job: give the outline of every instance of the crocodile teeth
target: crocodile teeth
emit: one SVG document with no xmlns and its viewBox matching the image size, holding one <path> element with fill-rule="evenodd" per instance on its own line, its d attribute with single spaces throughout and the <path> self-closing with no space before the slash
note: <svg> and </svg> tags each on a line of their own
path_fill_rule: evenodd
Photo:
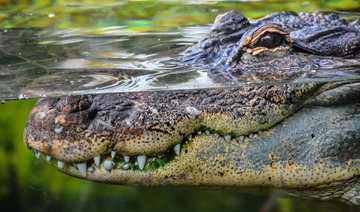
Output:
<svg viewBox="0 0 360 212">
<path fill-rule="evenodd" d="M 122 168 L 125 170 L 126 170 L 130 168 L 130 164 L 126 163 L 127 164 L 124 164 Z"/>
<path fill-rule="evenodd" d="M 37 151 L 34 151 L 36 158 L 39 159 L 41 155 L 41 153 Z"/>
<path fill-rule="evenodd" d="M 61 133 L 63 129 L 62 125 L 61 127 L 55 128 L 55 132 L 57 133 Z"/>
<path fill-rule="evenodd" d="M 88 173 L 93 173 L 100 168 L 109 172 L 115 169 L 130 170 L 134 168 L 140 170 L 144 170 L 145 166 L 149 166 L 154 162 L 155 164 L 162 163 L 162 160 L 157 161 L 157 158 L 163 158 L 167 162 L 177 156 L 175 155 L 180 155 L 182 148 L 182 144 L 178 144 L 157 155 L 145 156 L 147 155 L 138 155 L 134 161 L 135 158 L 131 158 L 131 156 L 121 154 L 115 151 L 110 151 L 110 157 L 107 151 L 103 156 L 99 155 L 94 157 L 87 162 L 79 163 L 66 163 L 62 161 L 54 159 L 51 156 L 34 149 L 32 150 L 37 158 L 40 158 L 42 154 L 45 160 L 49 162 L 57 162 L 57 167 L 60 169 L 64 169 L 66 164 L 66 168 L 71 168 L 71 164 L 79 171 L 82 177 L 86 178 Z M 231 142 L 232 139 L 243 142 L 248 142 L 250 138 L 254 139 L 258 136 L 262 136 L 259 134 L 264 132 L 257 133 L 253 133 L 246 136 L 232 137 L 232 135 L 220 135 L 219 133 L 211 132 L 207 130 L 200 131 L 200 130 L 193 134 L 189 134 L 185 138 L 183 142 L 186 144 L 191 141 L 195 136 L 203 134 L 205 135 L 212 136 L 223 141 Z M 165 154 L 172 154 L 173 157 L 165 157 Z M 91 164 L 88 168 L 87 164 Z M 121 159 L 123 156 L 124 160 Z"/>
<path fill-rule="evenodd" d="M 88 171 L 92 173 L 96 170 L 92 167 L 89 167 L 88 170 Z"/>
<path fill-rule="evenodd" d="M 80 173 L 83 177 L 86 177 L 86 173 L 87 169 L 86 167 L 86 163 L 77 163 L 76 166 L 78 169 Z"/>
<path fill-rule="evenodd" d="M 192 136 L 191 133 L 188 137 L 188 140 L 191 141 L 192 140 Z"/>
<path fill-rule="evenodd" d="M 137 161 L 140 169 L 143 170 L 144 166 L 145 168 L 146 159 L 146 155 L 139 155 L 141 156 L 137 156 Z"/>
<path fill-rule="evenodd" d="M 108 171 L 111 171 L 113 168 L 113 162 L 110 160 L 105 160 L 103 164 L 103 168 Z"/>
<path fill-rule="evenodd" d="M 174 149 L 174 150 L 177 156 L 178 155 L 180 154 L 180 152 L 181 145 L 180 144 L 176 144 L 173 149 Z"/>
<path fill-rule="evenodd" d="M 114 158 L 115 158 L 116 152 L 115 151 L 111 151 L 111 157 Z"/>
<path fill-rule="evenodd" d="M 231 135 L 227 135 L 223 137 L 226 138 L 224 139 L 228 142 L 232 141 L 231 140 Z"/>
<path fill-rule="evenodd" d="M 93 158 L 95 163 L 98 168 L 100 164 L 100 156 L 96 156 Z"/>
<path fill-rule="evenodd" d="M 58 162 L 57 160 L 57 164 L 58 168 L 63 169 L 64 167 L 64 162 L 59 160 Z"/>
</svg>

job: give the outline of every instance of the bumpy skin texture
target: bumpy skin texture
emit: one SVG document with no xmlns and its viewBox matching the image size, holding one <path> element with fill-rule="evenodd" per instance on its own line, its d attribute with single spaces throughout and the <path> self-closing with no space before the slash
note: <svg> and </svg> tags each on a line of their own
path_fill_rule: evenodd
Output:
<svg viewBox="0 0 360 212">
<path fill-rule="evenodd" d="M 189 64 L 202 66 L 206 64 L 210 74 L 216 81 L 232 80 L 237 81 L 254 81 L 258 80 L 265 81 L 279 81 L 296 77 L 309 71 L 315 69 L 332 69 L 346 65 L 358 65 L 358 60 L 343 60 L 344 57 L 348 58 L 359 57 L 360 42 L 359 21 L 355 21 L 349 24 L 344 20 L 338 18 L 335 14 L 325 15 L 321 13 L 297 13 L 287 11 L 270 15 L 265 17 L 251 22 L 241 14 L 236 12 L 231 12 L 218 16 L 208 34 L 197 44 L 192 47 L 187 49 L 184 53 L 183 61 Z M 284 34 L 283 36 L 274 36 L 281 38 L 281 44 L 274 48 L 268 48 L 261 45 L 262 40 L 255 37 L 261 33 L 272 32 L 276 35 L 280 32 Z"/>
<path fill-rule="evenodd" d="M 46 159 L 60 171 L 78 177 L 100 182 L 128 185 L 153 186 L 180 186 L 229 187 L 262 192 L 275 189 L 284 194 L 319 199 L 336 199 L 360 206 L 360 83 L 340 82 L 325 83 L 285 84 L 236 88 L 184 91 L 150 92 L 92 95 L 41 99 L 31 112 L 24 135 L 25 144 L 28 148 L 47 155 Z M 209 68 L 209 76 L 215 80 L 283 80 L 307 73 L 314 68 L 328 69 L 359 64 L 359 23 L 355 22 L 349 24 L 333 15 L 284 12 L 275 14 L 250 22 L 239 13 L 231 12 L 217 17 L 213 27 L 204 39 L 184 52 L 182 62 Z"/>
</svg>

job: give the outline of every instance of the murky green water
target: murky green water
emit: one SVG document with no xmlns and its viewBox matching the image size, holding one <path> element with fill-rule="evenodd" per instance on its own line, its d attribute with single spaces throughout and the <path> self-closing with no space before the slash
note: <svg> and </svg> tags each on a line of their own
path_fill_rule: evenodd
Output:
<svg viewBox="0 0 360 212">
<path fill-rule="evenodd" d="M 236 10 L 249 17 L 256 18 L 273 12 L 285 10 L 302 11 L 336 11 L 346 19 L 359 19 L 359 2 L 354 0 L 340 1 L 245 1 L 241 2 L 221 1 L 126 1 L 118 2 L 107 0 L 100 3 L 95 1 L 21 1 L 1 0 L 0 15 L 0 100 L 19 99 L 43 96 L 77 94 L 83 92 L 88 93 L 134 91 L 152 88 L 158 90 L 186 87 L 186 88 L 219 86 L 207 80 L 206 71 L 189 69 L 174 64 L 170 52 L 199 40 L 219 13 Z M 62 211 L 66 210 L 83 211 L 115 210 L 130 211 L 181 211 L 185 210 L 198 211 L 228 211 L 251 210 L 297 211 L 340 210 L 345 206 L 334 203 L 312 202 L 301 200 L 277 198 L 276 193 L 263 196 L 241 194 L 236 191 L 218 190 L 214 191 L 188 188 L 138 188 L 98 184 L 76 179 L 60 173 L 46 164 L 45 160 L 36 160 L 33 154 L 24 147 L 22 137 L 26 119 L 36 100 L 11 101 L 0 105 L 0 195 L 1 211 L 16 211 L 20 210 L 37 211 Z M 175 80 L 169 80 L 174 73 L 179 77 Z M 167 54 L 154 57 L 162 52 Z"/>
</svg>

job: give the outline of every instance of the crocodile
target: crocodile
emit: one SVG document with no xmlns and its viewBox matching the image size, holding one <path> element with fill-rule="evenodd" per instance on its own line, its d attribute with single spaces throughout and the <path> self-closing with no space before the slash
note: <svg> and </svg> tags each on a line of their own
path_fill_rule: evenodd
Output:
<svg viewBox="0 0 360 212">
<path fill-rule="evenodd" d="M 98 182 L 137 186 L 188 186 L 220 188 L 233 188 L 247 192 L 263 193 L 275 191 L 282 195 L 324 200 L 337 200 L 360 206 L 360 83 L 356 81 L 335 81 L 298 83 L 290 80 L 306 75 L 320 73 L 324 76 L 342 68 L 358 67 L 360 50 L 360 21 L 354 21 L 349 23 L 335 14 L 282 12 L 272 14 L 256 20 L 249 20 L 239 13 L 233 11 L 218 16 L 209 31 L 202 40 L 179 53 L 179 61 L 190 66 L 206 68 L 212 81 L 224 81 L 241 82 L 252 81 L 277 83 L 210 89 L 71 96 L 55 98 L 42 98 L 34 107 L 29 117 L 24 134 L 26 147 L 35 152 L 36 157 L 43 155 L 50 164 L 60 171 L 76 177 Z"/>
</svg>

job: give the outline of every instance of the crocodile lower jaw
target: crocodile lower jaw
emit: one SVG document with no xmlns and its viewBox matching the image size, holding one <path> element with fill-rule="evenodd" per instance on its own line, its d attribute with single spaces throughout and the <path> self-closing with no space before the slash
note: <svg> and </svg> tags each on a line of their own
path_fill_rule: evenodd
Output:
<svg viewBox="0 0 360 212">
<path fill-rule="evenodd" d="M 154 171 L 163 167 L 180 155 L 183 149 L 187 154 L 187 150 L 182 147 L 193 141 L 193 137 L 203 134 L 209 136 L 213 136 L 217 139 L 223 139 L 227 142 L 247 143 L 251 140 L 259 138 L 268 135 L 270 131 L 261 131 L 243 136 L 233 137 L 230 135 L 225 135 L 223 136 L 217 133 L 208 131 L 209 130 L 201 131 L 201 130 L 187 136 L 180 144 L 175 145 L 164 152 L 153 155 L 143 155 L 131 156 L 122 154 L 115 151 L 111 151 L 104 154 L 93 157 L 93 159 L 87 161 L 73 162 L 66 162 L 62 161 L 36 150 L 32 150 L 36 158 L 40 159 L 42 154 L 45 160 L 50 164 L 51 164 L 59 170 L 68 174 L 74 175 L 78 177 L 85 178 L 91 173 L 98 172 L 107 172 L 109 175 L 112 172 L 122 170 L 122 171 L 149 172 Z"/>
</svg>

